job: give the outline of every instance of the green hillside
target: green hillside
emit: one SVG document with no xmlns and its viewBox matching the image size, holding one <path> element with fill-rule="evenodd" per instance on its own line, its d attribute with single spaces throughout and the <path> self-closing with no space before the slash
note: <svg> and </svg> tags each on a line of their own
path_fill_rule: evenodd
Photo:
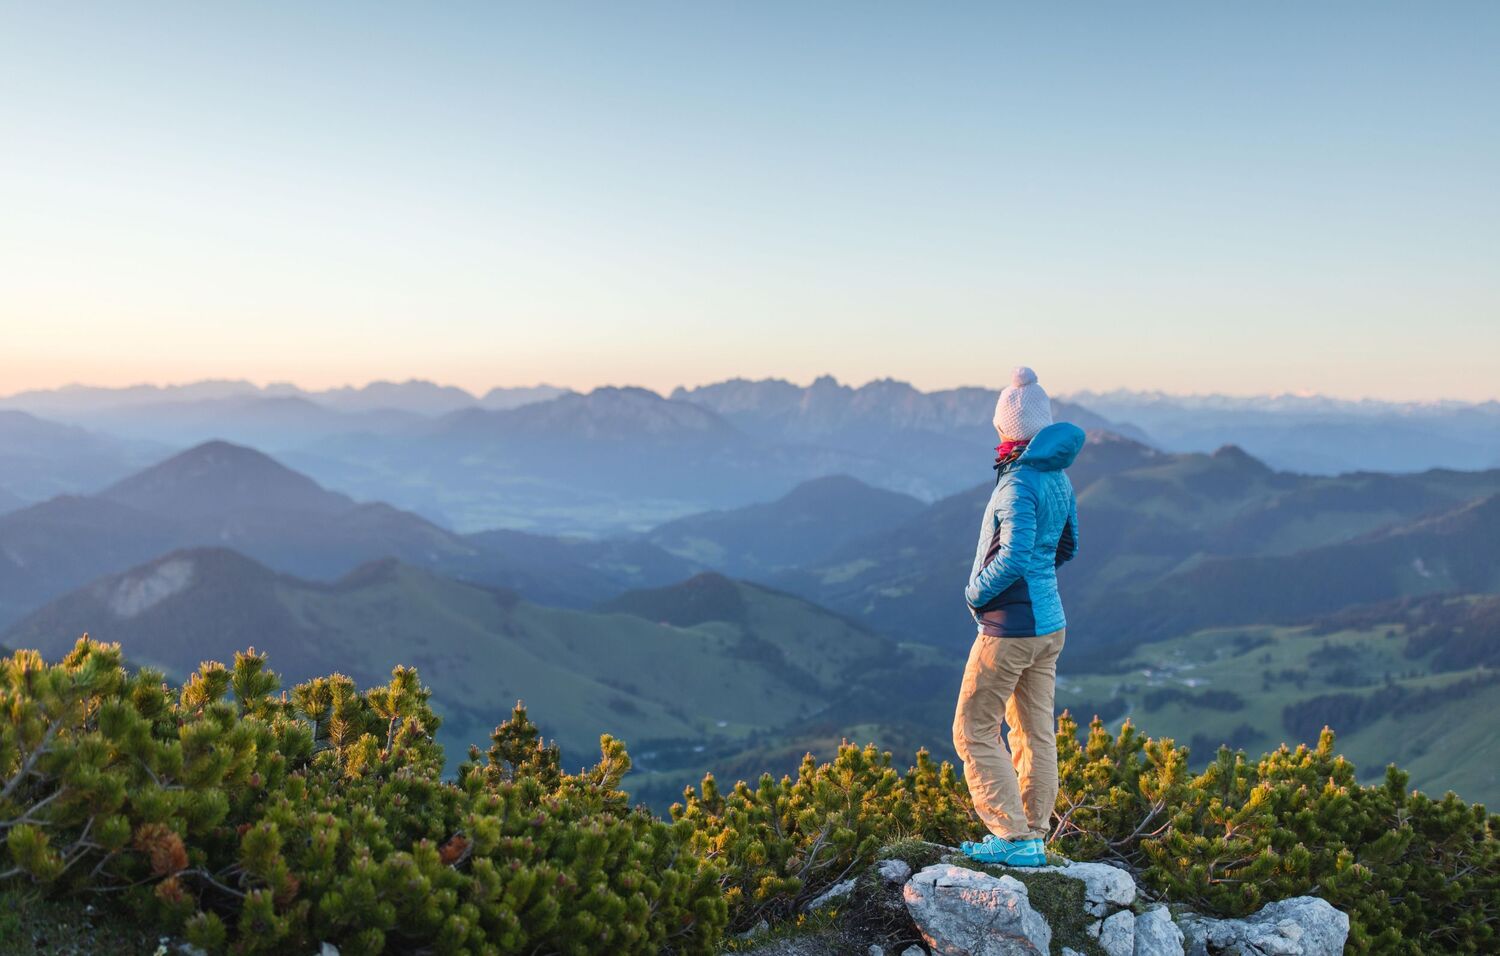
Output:
<svg viewBox="0 0 1500 956">
<path fill-rule="evenodd" d="M 1484 590 L 1500 586 L 1484 569 L 1495 565 L 1493 513 L 1485 507 L 1464 513 L 1465 506 L 1500 492 L 1500 470 L 1469 473 L 1439 470 L 1407 475 L 1354 474 L 1329 477 L 1275 472 L 1235 447 L 1208 454 L 1164 454 L 1116 437 L 1091 435 L 1070 474 L 1077 492 L 1083 535 L 1079 557 L 1058 576 L 1074 634 L 1075 655 L 1121 641 L 1168 637 L 1220 623 L 1284 623 L 1354 604 L 1449 589 Z M 959 592 L 970 567 L 978 521 L 991 487 L 987 483 L 935 503 L 894 528 L 878 530 L 840 548 L 824 562 L 770 576 L 770 582 L 850 616 L 882 634 L 962 651 L 973 632 Z M 1427 525 L 1427 518 L 1454 514 L 1448 526 Z M 1118 655 L 1111 647 L 1102 659 L 1106 663 Z"/>
<path fill-rule="evenodd" d="M 735 655 L 778 662 L 790 680 L 799 673 L 834 691 L 850 680 L 891 661 L 892 645 L 845 618 L 791 595 L 713 574 L 703 574 L 671 587 L 629 592 L 600 606 L 603 612 L 621 612 L 668 625 L 731 638 Z"/>
<path fill-rule="evenodd" d="M 1500 685 L 1492 681 L 1478 691 L 1449 699 L 1432 708 L 1408 714 L 1393 714 L 1339 739 L 1341 748 L 1357 766 L 1373 768 L 1364 776 L 1373 779 L 1376 769 L 1394 761 L 1410 773 L 1415 786 L 1435 795 L 1451 790 L 1469 801 L 1500 807 L 1500 739 L 1494 731 L 1493 715 L 1500 713 Z"/>
<path fill-rule="evenodd" d="M 1118 642 L 1167 637 L 1211 626 L 1292 622 L 1354 606 L 1425 594 L 1500 592 L 1500 495 L 1492 495 L 1440 513 L 1335 544 L 1281 556 L 1211 557 L 1141 588 L 1107 591 L 1084 603 L 1083 613 L 1071 617 L 1099 631 L 1107 625 Z"/>
<path fill-rule="evenodd" d="M 330 585 L 277 574 L 231 551 L 204 549 L 179 552 L 82 588 L 33 614 L 2 636 L 6 646 L 36 648 L 49 657 L 61 656 L 81 632 L 130 647 L 133 661 L 160 667 L 174 678 L 189 673 L 204 659 L 227 659 L 248 645 L 273 654 L 288 683 L 340 669 L 366 686 L 385 679 L 398 662 L 417 666 L 447 718 L 439 736 L 454 761 L 470 742 L 482 742 L 519 697 L 545 716 L 544 731 L 572 753 L 590 753 L 605 730 L 629 741 L 670 741 L 680 749 L 722 747 L 824 707 L 846 674 L 894 657 L 890 643 L 797 598 L 725 581 L 743 611 L 740 619 L 679 626 L 624 613 L 599 613 L 535 606 L 508 592 L 439 577 L 392 561 L 370 564 Z M 649 748 L 637 748 L 639 765 L 650 768 Z"/>
</svg>

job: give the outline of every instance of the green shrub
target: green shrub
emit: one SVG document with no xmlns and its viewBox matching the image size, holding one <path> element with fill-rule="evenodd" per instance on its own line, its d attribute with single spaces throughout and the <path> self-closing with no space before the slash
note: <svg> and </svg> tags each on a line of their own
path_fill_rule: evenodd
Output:
<svg viewBox="0 0 1500 956">
<path fill-rule="evenodd" d="M 600 763 L 579 775 L 562 774 L 556 749 L 544 746 L 521 708 L 497 730 L 488 754 L 472 753 L 457 782 L 442 780 L 443 753 L 431 736 L 438 723 L 414 671 L 397 667 L 388 685 L 363 692 L 339 674 L 309 682 L 281 696 L 261 654 L 237 654 L 233 670 L 207 663 L 174 696 L 149 669 L 127 676 L 118 648 L 84 640 L 57 666 L 23 651 L 4 661 L 0 699 L 0 876 L 55 889 L 118 892 L 146 917 L 212 952 L 271 953 L 311 950 L 326 939 L 348 953 L 713 952 L 727 917 L 718 870 L 691 851 L 691 825 L 666 823 L 630 805 L 618 785 L 630 762 L 620 743 L 604 737 Z"/>
<path fill-rule="evenodd" d="M 0 662 L 0 890 L 31 887 L 58 895 L 101 893 L 213 953 L 309 952 L 326 939 L 348 953 L 708 953 L 722 947 L 725 931 L 792 917 L 804 903 L 885 853 L 927 860 L 935 850 L 921 840 L 952 844 L 975 834 L 976 824 L 962 779 L 922 751 L 905 775 L 877 748 L 844 745 L 828 764 L 807 757 L 796 775 L 721 790 L 711 775 L 663 820 L 631 805 L 619 786 L 631 763 L 621 743 L 605 735 L 598 764 L 570 775 L 519 704 L 482 751 L 472 748 L 456 779 L 442 779 L 443 753 L 432 737 L 439 722 L 414 671 L 396 667 L 388 685 L 362 691 L 341 674 L 313 680 L 282 693 L 262 654 L 237 654 L 232 668 L 207 662 L 176 692 L 149 668 L 127 673 L 118 647 L 84 640 L 58 665 L 23 650 Z M 1225 747 L 1201 774 L 1189 771 L 1188 752 L 1169 739 L 1147 740 L 1127 722 L 1113 735 L 1095 720 L 1085 741 L 1067 714 L 1060 720 L 1057 848 L 1078 859 L 1108 858 L 1124 862 L 1152 892 L 1211 914 L 1243 915 L 1274 899 L 1312 892 L 1351 915 L 1350 951 L 1410 954 L 1494 952 L 1500 920 L 1500 841 L 1496 817 L 1449 794 L 1439 801 L 1407 791 L 1407 777 L 1392 767 L 1381 785 L 1361 786 L 1326 729 L 1317 747 L 1281 748 L 1254 761 Z"/>
<path fill-rule="evenodd" d="M 1058 845 L 1075 858 L 1115 858 L 1130 865 L 1146 884 L 1168 898 L 1216 915 L 1244 915 L 1273 900 L 1304 894 L 1318 895 L 1351 916 L 1350 951 L 1412 954 L 1493 952 L 1500 920 L 1500 821 L 1479 805 L 1468 805 L 1451 793 L 1439 801 L 1407 790 L 1407 776 L 1391 767 L 1381 785 L 1359 785 L 1353 765 L 1333 752 L 1334 734 L 1325 728 L 1317 747 L 1280 748 L 1255 762 L 1224 747 L 1202 774 L 1189 774 L 1186 750 L 1167 740 L 1145 740 L 1127 721 L 1114 736 L 1095 720 L 1085 743 L 1078 740 L 1076 724 L 1065 714 L 1059 725 L 1060 791 Z"/>
<path fill-rule="evenodd" d="M 891 767 L 891 755 L 872 746 L 861 748 L 845 743 L 831 763 L 818 764 L 811 755 L 805 757 L 795 780 L 785 775 L 779 782 L 766 773 L 754 789 L 741 780 L 727 795 L 721 792 L 711 774 L 704 778 L 700 792 L 687 787 L 684 803 L 672 806 L 673 820 L 694 826 L 694 847 L 707 859 L 721 864 L 725 871 L 725 897 L 731 909 L 731 928 L 749 928 L 761 919 L 783 920 L 831 885 L 873 861 L 882 846 L 907 837 L 955 842 L 972 832 L 973 816 L 964 785 L 949 764 L 936 765 L 925 751 L 917 753 L 917 764 L 903 776 Z"/>
</svg>

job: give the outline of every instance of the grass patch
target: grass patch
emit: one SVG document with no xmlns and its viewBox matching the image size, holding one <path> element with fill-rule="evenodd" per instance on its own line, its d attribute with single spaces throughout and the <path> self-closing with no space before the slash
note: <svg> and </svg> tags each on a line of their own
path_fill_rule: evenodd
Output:
<svg viewBox="0 0 1500 956">
<path fill-rule="evenodd" d="M 878 860 L 896 859 L 905 862 L 911 869 L 913 874 L 928 866 L 941 862 L 950 851 L 946 846 L 917 839 L 906 839 L 891 844 L 881 849 L 876 856 Z"/>
<path fill-rule="evenodd" d="M 813 939 L 822 939 L 837 935 L 842 927 L 842 906 L 830 906 L 808 914 L 799 914 L 794 918 L 771 924 L 767 930 L 747 939 L 734 936 L 726 938 L 722 951 L 728 953 L 756 951 L 763 949 L 774 952 L 782 948 L 777 944 L 792 944 Z M 801 947 L 787 947 L 787 951 L 794 952 Z"/>
</svg>

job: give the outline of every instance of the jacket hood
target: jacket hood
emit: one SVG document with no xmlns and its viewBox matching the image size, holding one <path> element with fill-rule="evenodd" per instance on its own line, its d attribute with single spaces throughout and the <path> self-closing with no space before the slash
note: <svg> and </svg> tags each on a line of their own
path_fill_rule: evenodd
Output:
<svg viewBox="0 0 1500 956">
<path fill-rule="evenodd" d="M 1060 422 L 1043 428 L 1032 438 L 1024 451 L 1017 460 L 1017 464 L 1028 466 L 1041 471 L 1055 471 L 1065 469 L 1071 466 L 1085 443 L 1086 437 L 1082 429 L 1072 423 Z"/>
</svg>

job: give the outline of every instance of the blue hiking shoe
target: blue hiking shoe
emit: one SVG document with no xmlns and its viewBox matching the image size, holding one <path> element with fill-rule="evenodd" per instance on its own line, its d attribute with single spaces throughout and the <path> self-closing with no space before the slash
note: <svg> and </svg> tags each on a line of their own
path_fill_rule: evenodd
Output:
<svg viewBox="0 0 1500 956">
<path fill-rule="evenodd" d="M 1043 843 L 1039 838 L 1016 841 L 1008 841 L 991 834 L 981 842 L 964 842 L 960 848 L 966 856 L 980 863 L 1021 867 L 1037 867 L 1046 865 L 1046 856 Z"/>
</svg>

